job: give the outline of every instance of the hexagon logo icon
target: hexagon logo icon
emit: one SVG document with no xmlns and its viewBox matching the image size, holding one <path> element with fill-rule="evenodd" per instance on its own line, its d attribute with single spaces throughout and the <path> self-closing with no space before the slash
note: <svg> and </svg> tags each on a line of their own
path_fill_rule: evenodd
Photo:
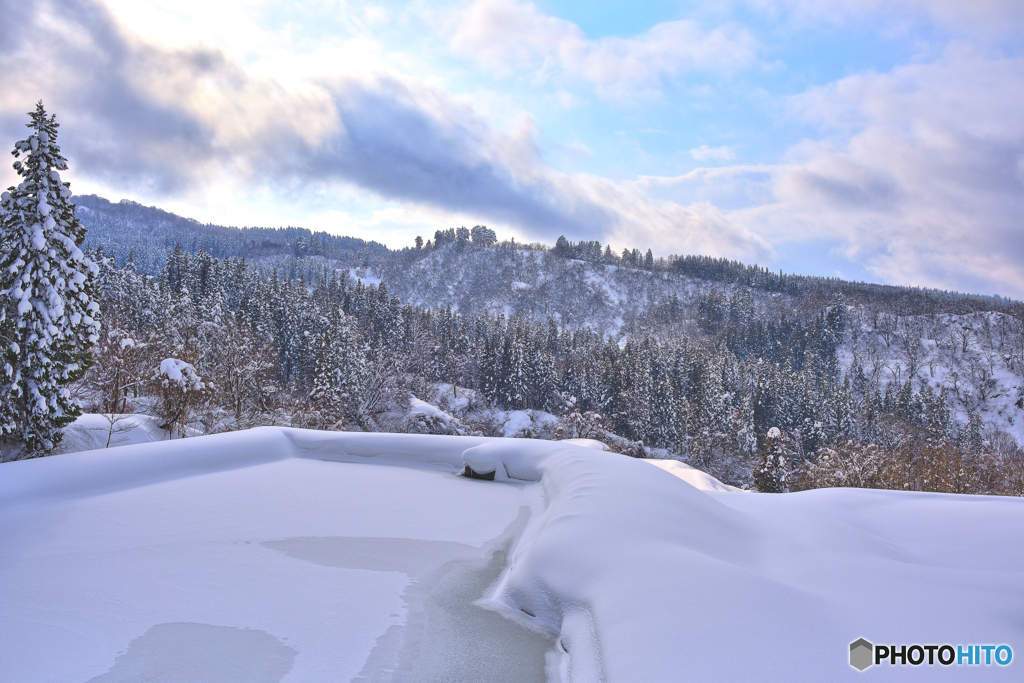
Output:
<svg viewBox="0 0 1024 683">
<path fill-rule="evenodd" d="M 864 671 L 873 664 L 873 644 L 862 637 L 850 644 L 850 650 L 849 661 L 850 665 L 860 671 Z"/>
</svg>

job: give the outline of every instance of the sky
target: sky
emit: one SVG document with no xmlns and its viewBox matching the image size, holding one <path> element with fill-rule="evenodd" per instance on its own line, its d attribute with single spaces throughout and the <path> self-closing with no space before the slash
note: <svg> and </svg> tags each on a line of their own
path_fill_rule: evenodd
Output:
<svg viewBox="0 0 1024 683">
<path fill-rule="evenodd" d="M 791 272 L 1024 298 L 1024 4 L 1017 0 L 720 0 L 713 2 L 639 2 L 490 0 L 365 2 L 340 0 L 0 0 L 0 148 L 24 137 L 28 112 L 40 98 L 57 119 L 73 192 L 151 204 L 206 222 L 230 225 L 297 226 L 372 239 L 397 249 L 450 226 L 488 224 L 500 237 L 552 244 L 559 235 L 668 254 L 709 254 Z M 0 173 L 5 188 L 17 178 L 6 164 Z"/>
</svg>

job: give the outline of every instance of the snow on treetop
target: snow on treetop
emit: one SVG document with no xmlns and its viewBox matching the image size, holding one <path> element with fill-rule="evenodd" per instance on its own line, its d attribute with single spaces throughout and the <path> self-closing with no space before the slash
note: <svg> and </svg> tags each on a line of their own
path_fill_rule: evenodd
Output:
<svg viewBox="0 0 1024 683">
<path fill-rule="evenodd" d="M 160 374 L 174 381 L 179 381 L 182 379 L 183 371 L 194 370 L 191 365 L 180 360 L 171 358 L 163 360 L 160 365 Z"/>
<path fill-rule="evenodd" d="M 180 386 L 186 390 L 198 391 L 203 389 L 205 385 L 201 380 L 201 378 L 192 365 L 179 359 L 169 358 L 162 361 L 158 372 L 158 377 L 164 377 L 164 385 L 175 384 Z"/>
</svg>

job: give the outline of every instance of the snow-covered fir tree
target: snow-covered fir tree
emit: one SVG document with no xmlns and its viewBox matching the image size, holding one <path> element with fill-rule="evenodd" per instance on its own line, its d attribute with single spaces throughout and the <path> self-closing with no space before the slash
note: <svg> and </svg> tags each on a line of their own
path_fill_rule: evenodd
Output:
<svg viewBox="0 0 1024 683">
<path fill-rule="evenodd" d="M 355 421 L 363 399 L 364 381 L 367 372 L 364 353 L 350 318 L 336 308 L 331 314 L 318 341 L 315 370 L 310 398 L 329 419 Z"/>
<path fill-rule="evenodd" d="M 775 426 L 767 431 L 764 441 L 762 463 L 754 473 L 754 482 L 759 492 L 768 493 L 782 493 L 788 491 L 787 474 L 787 461 L 784 448 L 784 437 L 781 431 Z"/>
<path fill-rule="evenodd" d="M 28 137 L 16 143 L 13 152 L 21 182 L 2 194 L 0 206 L 0 341 L 3 364 L 0 368 L 0 437 L 6 457 L 21 457 L 48 451 L 60 440 L 62 427 L 75 419 L 81 409 L 65 385 L 81 377 L 89 362 L 89 348 L 97 341 L 100 327 L 98 305 L 93 299 L 98 268 L 80 249 L 86 233 L 76 217 L 69 183 L 61 181 L 60 172 L 69 168 L 56 143 L 58 126 L 54 116 L 48 115 L 40 101 L 30 116 Z"/>
</svg>

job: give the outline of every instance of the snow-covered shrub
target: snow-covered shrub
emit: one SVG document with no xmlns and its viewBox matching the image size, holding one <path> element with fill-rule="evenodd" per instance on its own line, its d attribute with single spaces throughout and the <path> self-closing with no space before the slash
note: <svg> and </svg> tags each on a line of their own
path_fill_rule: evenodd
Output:
<svg viewBox="0 0 1024 683">
<path fill-rule="evenodd" d="M 606 431 L 605 421 L 601 414 L 595 411 L 581 411 L 577 409 L 560 417 L 556 430 L 556 439 L 592 439 L 603 441 Z"/>
<path fill-rule="evenodd" d="M 816 461 L 807 463 L 794 475 L 793 488 L 797 490 L 831 487 L 851 487 L 955 493 L 998 493 L 1012 495 L 1024 494 L 1024 466 L 1017 452 L 1002 454 L 994 452 L 972 453 L 949 442 L 934 444 L 923 441 L 888 450 L 874 444 L 866 445 L 851 441 L 838 447 L 822 449 Z"/>
<path fill-rule="evenodd" d="M 885 481 L 888 457 L 885 451 L 876 444 L 863 445 L 852 441 L 835 448 L 826 448 L 821 450 L 816 461 L 806 463 L 796 477 L 794 488 L 798 490 L 802 489 L 836 487 L 882 488 Z"/>
<path fill-rule="evenodd" d="M 99 413 L 132 413 L 131 399 L 138 397 L 145 383 L 150 379 L 151 357 L 152 349 L 148 340 L 130 334 L 123 329 L 115 328 L 100 335 L 100 340 L 93 349 L 93 363 L 86 374 L 85 383 L 94 396 L 93 401 Z"/>
<path fill-rule="evenodd" d="M 190 409 L 202 399 L 207 386 L 191 364 L 176 358 L 169 358 L 162 361 L 153 376 L 152 380 L 161 396 L 161 403 L 159 407 L 160 416 L 163 421 L 160 428 L 167 429 L 172 436 L 176 430 L 182 437 L 189 418 Z"/>
<path fill-rule="evenodd" d="M 503 434 L 503 423 L 495 414 L 494 410 L 488 410 L 482 409 L 475 412 L 467 412 L 465 416 L 460 418 L 467 435 L 491 437 L 501 437 Z"/>
<path fill-rule="evenodd" d="M 401 431 L 408 433 L 449 435 L 460 435 L 466 433 L 459 420 L 453 416 L 428 403 L 413 397 L 410 400 L 410 408 L 401 425 Z"/>
</svg>

